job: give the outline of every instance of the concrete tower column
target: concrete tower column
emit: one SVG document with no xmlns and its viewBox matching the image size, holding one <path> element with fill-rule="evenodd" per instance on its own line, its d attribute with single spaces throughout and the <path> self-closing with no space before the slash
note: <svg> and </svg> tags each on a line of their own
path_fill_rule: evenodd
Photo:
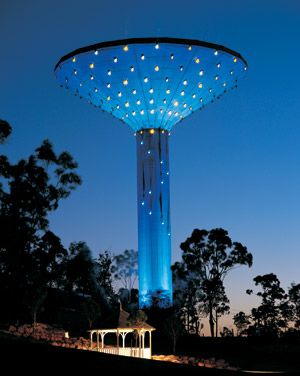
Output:
<svg viewBox="0 0 300 376">
<path fill-rule="evenodd" d="M 140 308 L 151 306 L 153 298 L 157 298 L 161 307 L 166 307 L 172 304 L 171 249 L 170 208 L 169 177 L 169 160 L 168 141 L 169 133 L 162 129 L 144 129 L 137 132 L 136 138 L 137 146 L 137 182 L 138 216 L 138 239 L 139 285 L 139 304 Z"/>
</svg>

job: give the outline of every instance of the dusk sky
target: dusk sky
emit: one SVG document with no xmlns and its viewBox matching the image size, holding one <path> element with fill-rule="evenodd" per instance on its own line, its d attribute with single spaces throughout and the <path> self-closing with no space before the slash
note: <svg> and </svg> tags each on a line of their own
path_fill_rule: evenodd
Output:
<svg viewBox="0 0 300 376">
<path fill-rule="evenodd" d="M 195 113 L 174 127 L 170 141 L 171 199 L 171 213 L 173 262 L 181 257 L 180 245 L 191 233 L 194 228 L 207 229 L 222 227 L 228 231 L 231 238 L 244 244 L 254 256 L 253 268 L 240 267 L 228 276 L 226 284 L 233 314 L 242 309 L 246 311 L 255 305 L 255 297 L 246 296 L 245 290 L 253 287 L 253 276 L 272 272 L 277 274 L 285 289 L 293 281 L 300 283 L 300 173 L 300 77 L 299 72 L 300 2 L 296 0 L 256 0 L 198 1 L 194 0 L 106 1 L 1 0 L 0 5 L 0 118 L 7 120 L 13 126 L 13 133 L 6 145 L 1 146 L 1 153 L 7 154 L 14 161 L 27 156 L 47 138 L 52 141 L 57 151 L 68 150 L 79 164 L 79 170 L 83 183 L 59 208 L 51 217 L 51 229 L 60 237 L 66 247 L 72 241 L 85 240 L 96 256 L 101 251 L 108 250 L 116 254 L 130 248 L 137 249 L 136 159 L 135 136 L 130 128 L 108 114 L 103 113 L 59 86 L 54 75 L 54 66 L 61 57 L 75 49 L 103 41 L 137 37 L 171 37 L 196 39 L 223 45 L 238 52 L 248 61 L 249 69 L 237 89 L 226 94 L 218 101 Z"/>
</svg>

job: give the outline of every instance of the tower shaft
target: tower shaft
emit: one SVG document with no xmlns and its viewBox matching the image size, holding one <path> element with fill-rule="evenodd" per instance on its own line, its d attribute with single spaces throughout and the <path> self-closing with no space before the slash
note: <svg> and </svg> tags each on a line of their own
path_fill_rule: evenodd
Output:
<svg viewBox="0 0 300 376">
<path fill-rule="evenodd" d="M 139 304 L 140 308 L 149 306 L 156 300 L 159 306 L 164 307 L 172 304 L 171 249 L 170 210 L 168 139 L 169 135 L 167 131 L 160 129 L 151 130 L 145 129 L 138 132 L 136 137 L 137 145 L 137 182 L 138 216 L 138 240 L 139 274 Z"/>
</svg>

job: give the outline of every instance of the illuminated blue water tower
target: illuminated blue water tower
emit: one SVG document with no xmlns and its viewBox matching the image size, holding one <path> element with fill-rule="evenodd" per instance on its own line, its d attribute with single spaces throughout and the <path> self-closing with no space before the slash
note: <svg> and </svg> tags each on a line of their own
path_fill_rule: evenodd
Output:
<svg viewBox="0 0 300 376">
<path fill-rule="evenodd" d="M 78 49 L 60 59 L 55 68 L 55 74 L 61 86 L 67 88 L 81 98 L 87 99 L 89 103 L 111 114 L 132 128 L 136 137 L 137 159 L 138 248 L 139 264 L 139 304 L 141 308 L 150 306 L 154 299 L 162 308 L 172 304 L 171 243 L 168 141 L 172 127 L 194 112 L 217 99 L 226 92 L 236 87 L 238 80 L 247 68 L 247 64 L 240 54 L 222 46 L 194 40 L 167 38 L 137 38 L 102 43 Z"/>
</svg>

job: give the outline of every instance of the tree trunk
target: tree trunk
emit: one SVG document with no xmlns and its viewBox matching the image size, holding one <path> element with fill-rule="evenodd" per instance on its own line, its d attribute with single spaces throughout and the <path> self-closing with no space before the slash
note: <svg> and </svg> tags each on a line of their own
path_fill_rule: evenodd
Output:
<svg viewBox="0 0 300 376">
<path fill-rule="evenodd" d="M 173 354 L 175 354 L 176 350 L 176 334 L 174 330 L 173 331 Z"/>
<path fill-rule="evenodd" d="M 33 332 L 34 334 L 36 329 L 37 315 L 37 310 L 34 310 L 33 313 Z"/>
<path fill-rule="evenodd" d="M 216 322 L 215 331 L 215 336 L 218 337 L 218 316 L 216 312 L 215 319 L 215 324 Z"/>
<path fill-rule="evenodd" d="M 213 310 L 211 305 L 209 308 L 209 323 L 210 327 L 211 337 L 214 337 L 214 325 Z"/>
</svg>

